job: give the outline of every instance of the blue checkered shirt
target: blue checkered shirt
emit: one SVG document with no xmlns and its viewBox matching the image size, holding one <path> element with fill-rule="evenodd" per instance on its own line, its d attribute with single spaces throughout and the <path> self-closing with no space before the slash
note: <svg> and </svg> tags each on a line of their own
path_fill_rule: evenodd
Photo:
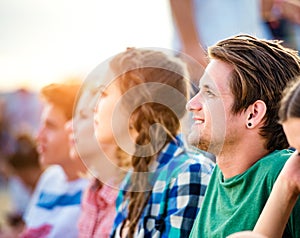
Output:
<svg viewBox="0 0 300 238">
<path fill-rule="evenodd" d="M 209 179 L 215 164 L 204 152 L 186 147 L 180 135 L 178 135 L 175 140 L 166 145 L 158 157 L 154 166 L 155 170 L 152 181 L 153 189 L 147 204 L 144 209 L 139 221 L 138 226 L 136 230 L 135 237 L 188 237 L 193 225 L 195 219 L 200 208 Z M 123 221 L 127 216 L 128 200 L 125 196 L 127 187 L 129 186 L 130 178 L 130 173 L 123 182 L 116 202 L 117 210 L 117 214 L 114 223 L 111 237 L 120 237 L 119 232 Z"/>
</svg>

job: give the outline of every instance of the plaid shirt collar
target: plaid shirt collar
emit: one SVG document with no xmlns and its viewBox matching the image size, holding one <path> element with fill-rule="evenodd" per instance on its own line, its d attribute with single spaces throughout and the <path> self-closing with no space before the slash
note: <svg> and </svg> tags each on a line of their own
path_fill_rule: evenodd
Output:
<svg viewBox="0 0 300 238">
<path fill-rule="evenodd" d="M 155 171 L 161 169 L 164 165 L 168 164 L 170 160 L 174 157 L 178 156 L 180 154 L 185 152 L 184 141 L 183 143 L 183 138 L 182 134 L 178 134 L 175 138 L 168 143 L 166 145 L 162 150 L 159 155 L 157 159 L 149 166 L 149 171 Z"/>
</svg>

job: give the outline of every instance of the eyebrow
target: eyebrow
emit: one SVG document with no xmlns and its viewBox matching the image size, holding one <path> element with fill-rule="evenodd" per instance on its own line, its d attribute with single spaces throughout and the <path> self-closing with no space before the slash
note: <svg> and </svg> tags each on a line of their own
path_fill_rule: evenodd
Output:
<svg viewBox="0 0 300 238">
<path fill-rule="evenodd" d="M 201 88 L 210 89 L 214 91 L 217 90 L 215 88 L 210 86 L 211 85 L 205 84 L 201 85 L 200 83 L 199 86 L 200 90 Z"/>
<path fill-rule="evenodd" d="M 44 123 L 47 127 L 51 127 L 56 128 L 58 127 L 56 123 L 53 121 L 49 119 L 47 119 Z"/>
<path fill-rule="evenodd" d="M 204 74 L 200 80 L 199 83 L 198 87 L 201 88 L 211 89 L 215 90 L 215 87 L 213 87 L 209 84 L 208 83 L 204 83 L 202 86 L 201 83 L 202 82 L 206 79 L 206 81 L 212 81 L 211 76 L 210 78 L 209 74 L 205 73 Z"/>
</svg>

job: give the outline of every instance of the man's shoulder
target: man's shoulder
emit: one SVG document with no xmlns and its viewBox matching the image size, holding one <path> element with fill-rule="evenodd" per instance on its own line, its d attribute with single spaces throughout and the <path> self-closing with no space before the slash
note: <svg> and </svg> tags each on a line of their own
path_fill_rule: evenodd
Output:
<svg viewBox="0 0 300 238">
<path fill-rule="evenodd" d="M 62 168 L 58 165 L 52 165 L 48 167 L 47 167 L 43 173 L 41 175 L 40 180 L 44 181 L 50 179 L 56 179 L 54 180 L 65 178 L 65 174 Z"/>
<path fill-rule="evenodd" d="M 270 153 L 264 157 L 259 160 L 257 164 L 258 164 L 258 166 L 262 168 L 270 171 L 270 172 L 274 171 L 274 172 L 282 169 L 282 168 L 288 159 L 292 154 L 292 151 L 290 150 L 285 149 L 283 150 L 276 150 Z"/>
</svg>

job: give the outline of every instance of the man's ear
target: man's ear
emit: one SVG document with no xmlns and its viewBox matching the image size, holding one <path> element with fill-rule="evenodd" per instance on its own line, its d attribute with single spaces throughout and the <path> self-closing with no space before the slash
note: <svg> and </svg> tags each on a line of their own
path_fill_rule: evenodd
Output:
<svg viewBox="0 0 300 238">
<path fill-rule="evenodd" d="M 266 113 L 267 109 L 265 102 L 261 100 L 257 100 L 251 105 L 247 108 L 246 113 L 246 118 L 245 123 L 247 128 L 253 128 L 261 124 Z"/>
</svg>

